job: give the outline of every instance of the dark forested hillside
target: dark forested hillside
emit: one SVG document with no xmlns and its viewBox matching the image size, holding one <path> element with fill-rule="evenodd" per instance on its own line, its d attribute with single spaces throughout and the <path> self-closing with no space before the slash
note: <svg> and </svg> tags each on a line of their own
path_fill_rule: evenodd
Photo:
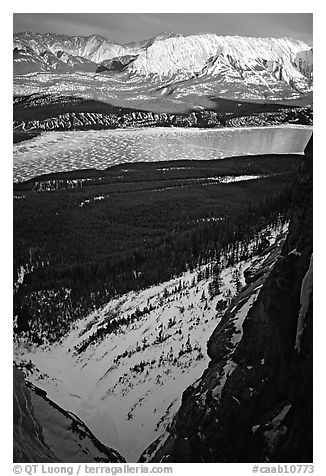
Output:
<svg viewBox="0 0 326 476">
<path fill-rule="evenodd" d="M 67 331 L 72 321 L 91 309 L 104 303 L 112 296 L 160 282 L 219 255 L 225 248 L 250 239 L 267 223 L 287 218 L 289 207 L 289 190 L 294 179 L 302 156 L 262 156 L 210 161 L 178 161 L 165 163 L 124 165 L 103 171 L 91 170 L 43 176 L 14 186 L 14 266 L 15 280 L 14 307 L 17 318 L 17 332 L 26 331 L 32 340 L 39 343 L 40 335 L 54 341 Z M 244 173 L 253 180 L 239 180 Z"/>
</svg>

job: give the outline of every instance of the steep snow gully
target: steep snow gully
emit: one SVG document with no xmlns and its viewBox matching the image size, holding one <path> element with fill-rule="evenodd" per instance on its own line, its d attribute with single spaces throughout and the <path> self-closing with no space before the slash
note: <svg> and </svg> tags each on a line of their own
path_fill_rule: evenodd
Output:
<svg viewBox="0 0 326 476">
<path fill-rule="evenodd" d="M 46 391 L 50 398 L 63 408 L 76 414 L 102 442 L 114 448 L 130 462 L 136 462 L 143 450 L 159 436 L 165 433 L 180 405 L 183 391 L 200 377 L 208 364 L 207 341 L 221 319 L 225 309 L 229 306 L 229 317 L 227 325 L 229 358 L 225 363 L 224 374 L 216 385 L 216 392 L 232 369 L 232 355 L 242 338 L 242 326 L 248 312 L 259 294 L 262 285 L 280 251 L 280 246 L 284 239 L 287 227 L 281 225 L 264 229 L 261 233 L 269 244 L 262 255 L 257 253 L 254 240 L 248 247 L 249 258 L 232 266 L 225 266 L 219 277 L 218 290 L 212 293 L 212 276 L 209 269 L 214 263 L 185 273 L 179 277 L 136 293 L 132 292 L 112 301 L 76 324 L 62 341 L 54 345 L 32 346 L 23 338 L 19 338 L 15 345 L 16 362 L 25 369 L 29 381 Z M 240 300 L 238 290 L 246 284 L 245 277 L 253 266 L 263 270 L 259 283 L 251 284 Z M 114 325 L 115 331 L 108 331 Z"/>
</svg>

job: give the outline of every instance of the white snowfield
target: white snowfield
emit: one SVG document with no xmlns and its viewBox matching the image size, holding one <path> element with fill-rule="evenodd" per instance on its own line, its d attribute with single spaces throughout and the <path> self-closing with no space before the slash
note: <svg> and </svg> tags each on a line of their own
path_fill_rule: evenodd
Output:
<svg viewBox="0 0 326 476">
<path fill-rule="evenodd" d="M 165 431 L 179 407 L 183 391 L 200 377 L 207 365 L 209 360 L 206 350 L 207 341 L 223 315 L 223 311 L 216 311 L 216 303 L 222 299 L 229 303 L 236 293 L 235 270 L 239 270 L 240 283 L 244 284 L 243 272 L 254 263 L 258 265 L 259 258 L 253 256 L 250 260 L 240 262 L 236 266 L 224 268 L 220 275 L 221 281 L 219 293 L 211 299 L 208 292 L 211 277 L 205 278 L 206 265 L 163 283 L 138 292 L 131 292 L 111 301 L 105 306 L 77 322 L 65 338 L 56 344 L 34 347 L 21 337 L 16 343 L 14 351 L 16 362 L 31 361 L 35 367 L 32 373 L 27 373 L 28 379 L 37 386 L 47 391 L 50 398 L 64 409 L 74 412 L 103 443 L 115 449 L 130 462 L 136 462 L 143 450 Z M 236 348 L 242 337 L 242 325 L 251 306 L 259 293 L 258 287 L 253 297 L 234 316 L 235 325 L 232 346 Z M 262 230 L 270 242 L 274 243 L 279 233 L 286 231 L 287 226 Z M 111 323 L 120 324 L 106 334 L 105 329 Z M 219 382 L 216 394 L 222 389 L 223 380 Z M 197 280 L 199 270 L 203 272 L 203 279 Z M 132 319 L 132 314 L 139 311 L 139 317 Z M 91 343 L 89 338 L 93 335 L 97 335 Z M 254 249 L 251 243 L 248 250 Z M 227 374 L 232 369 L 225 369 Z"/>
</svg>

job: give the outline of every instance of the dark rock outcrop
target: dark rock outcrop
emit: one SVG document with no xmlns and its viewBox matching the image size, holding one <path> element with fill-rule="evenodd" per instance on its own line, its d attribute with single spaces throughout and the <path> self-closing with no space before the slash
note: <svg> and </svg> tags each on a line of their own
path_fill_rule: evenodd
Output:
<svg viewBox="0 0 326 476">
<path fill-rule="evenodd" d="M 122 71 L 127 65 L 137 58 L 137 55 L 124 55 L 126 56 L 122 56 L 114 58 L 104 61 L 100 64 L 96 70 L 97 73 L 101 73 L 109 71 L 113 71 L 118 72 Z"/>
<path fill-rule="evenodd" d="M 312 357 L 312 139 L 306 147 L 302 169 L 293 194 L 294 209 L 287 238 L 282 248 L 281 254 L 261 286 L 262 273 L 250 276 L 250 284 L 239 294 L 237 306 L 241 301 L 248 302 L 248 292 L 258 292 L 258 297 L 246 313 L 242 325 L 242 334 L 236 338 L 230 323 L 237 309 L 231 304 L 232 309 L 227 311 L 208 342 L 208 351 L 211 362 L 201 378 L 184 392 L 181 407 L 168 428 L 168 433 L 164 434 L 143 453 L 140 461 L 191 462 L 311 462 L 313 457 L 312 442 Z M 230 352 L 230 347 L 236 340 L 237 344 Z"/>
<path fill-rule="evenodd" d="M 142 111 L 136 111 L 118 114 L 117 113 L 85 112 L 68 112 L 51 117 L 38 120 L 18 121 L 13 121 L 14 133 L 53 131 L 111 129 L 130 127 L 158 127 L 163 126 L 207 128 L 214 127 L 231 127 L 258 126 L 275 125 L 295 123 L 310 125 L 312 122 L 311 112 L 305 108 L 295 108 L 273 113 L 262 113 L 238 117 L 229 117 L 222 114 L 211 111 L 192 112 L 188 114 L 157 113 Z"/>
<path fill-rule="evenodd" d="M 13 406 L 13 461 L 20 463 L 47 463 L 51 462 L 80 463 L 95 462 L 110 463 L 126 461 L 116 451 L 105 446 L 96 438 L 81 420 L 73 414 L 62 409 L 47 397 L 45 392 L 26 382 L 21 371 L 14 367 L 13 390 L 14 401 Z"/>
<path fill-rule="evenodd" d="M 309 106 L 289 104 L 266 104 L 239 102 L 217 98 L 211 101 L 211 109 L 194 107 L 190 105 L 179 112 L 164 112 L 159 108 L 152 111 L 145 108 L 138 109 L 127 107 L 122 107 L 112 104 L 75 96 L 67 96 L 60 94 L 35 94 L 20 96 L 14 96 L 13 120 L 14 141 L 18 142 L 29 138 L 31 134 L 39 134 L 46 131 L 58 131 L 112 129 L 130 127 L 187 127 L 204 128 L 258 126 L 290 124 L 312 125 L 312 108 Z"/>
</svg>

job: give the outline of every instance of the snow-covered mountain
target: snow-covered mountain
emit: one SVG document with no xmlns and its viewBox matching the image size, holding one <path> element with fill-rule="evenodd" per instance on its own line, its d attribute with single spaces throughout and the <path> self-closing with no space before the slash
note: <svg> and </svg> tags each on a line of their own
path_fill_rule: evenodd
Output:
<svg viewBox="0 0 326 476">
<path fill-rule="evenodd" d="M 106 60 L 122 56 L 137 54 L 140 52 L 140 48 L 135 47 L 123 46 L 109 40 L 99 35 L 83 36 L 75 36 L 59 35 L 50 33 L 44 34 L 37 33 L 23 32 L 14 35 L 14 73 L 21 74 L 37 71 L 95 71 L 98 65 Z"/>
<path fill-rule="evenodd" d="M 239 81 L 265 83 L 271 87 L 276 81 L 283 81 L 303 90 L 308 87 L 307 81 L 298 68 L 295 60 L 304 51 L 309 50 L 308 46 L 302 41 L 286 38 L 253 38 L 234 36 L 218 36 L 214 34 L 206 34 L 183 37 L 175 37 L 157 41 L 143 52 L 139 56 L 129 68 L 132 72 L 145 75 L 153 74 L 162 77 L 175 77 L 180 80 L 209 74 L 213 76 L 220 76 L 224 82 Z M 305 61 L 312 64 L 312 55 Z"/>
<path fill-rule="evenodd" d="M 162 32 L 155 36 L 154 37 L 137 42 L 132 42 L 122 45 L 129 48 L 134 48 L 145 49 L 147 48 L 157 41 L 166 40 L 164 39 L 176 37 L 181 37 L 182 35 L 178 33 L 168 32 Z"/>
<path fill-rule="evenodd" d="M 313 63 L 312 49 L 302 41 L 288 38 L 256 38 L 233 36 L 220 36 L 213 34 L 201 34 L 186 36 L 166 32 L 143 42 L 120 45 L 96 34 L 88 37 L 32 33 L 25 32 L 14 34 L 14 73 L 19 74 L 42 72 L 69 73 L 74 72 L 101 72 L 114 69 L 118 74 L 122 69 L 125 75 L 121 79 L 121 88 L 133 90 L 136 82 L 153 86 L 164 95 L 174 93 L 177 98 L 189 93 L 223 95 L 226 91 L 230 97 L 240 98 L 293 97 L 293 94 L 311 92 Z M 116 87 L 120 76 L 110 77 L 109 89 Z"/>
</svg>

